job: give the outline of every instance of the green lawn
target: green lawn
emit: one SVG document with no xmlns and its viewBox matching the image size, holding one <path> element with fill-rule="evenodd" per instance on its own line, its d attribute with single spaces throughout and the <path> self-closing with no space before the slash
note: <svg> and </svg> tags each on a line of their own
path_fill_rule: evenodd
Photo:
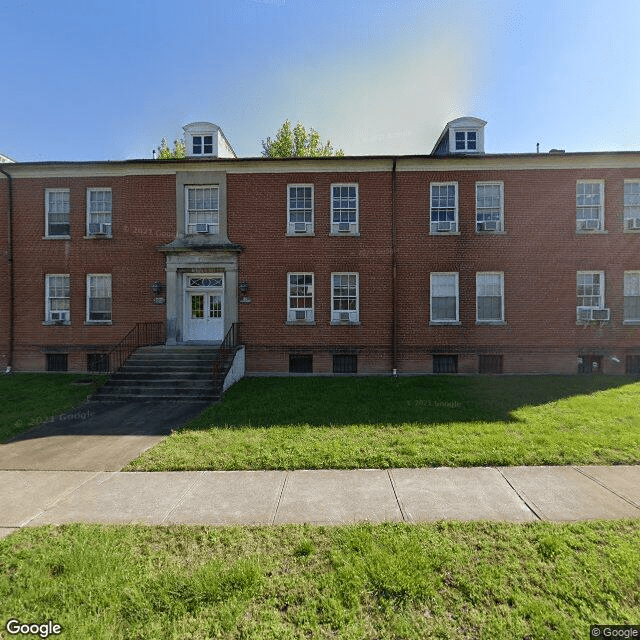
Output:
<svg viewBox="0 0 640 640">
<path fill-rule="evenodd" d="M 2 407 L 0 413 L 0 442 L 5 442 L 12 437 L 47 420 L 49 420 L 83 402 L 94 389 L 93 384 L 77 384 L 82 381 L 94 380 L 96 385 L 102 384 L 106 379 L 105 375 L 68 374 L 15 373 L 9 376 L 0 375 L 0 395 Z"/>
<path fill-rule="evenodd" d="M 398 378 L 271 378 L 245 379 L 230 389 L 222 402 L 208 408 L 203 414 L 131 463 L 126 470 L 192 470 L 285 469 L 574 464 L 640 464 L 640 382 L 629 376 L 525 376 L 507 377 L 471 376 L 430 376 Z"/>
<path fill-rule="evenodd" d="M 305 638 L 465 638 L 553 640 L 588 638 L 590 623 L 638 624 L 640 617 L 640 520 L 567 524 L 533 524 L 461 523 L 356 525 L 345 527 L 290 526 L 213 528 L 74 525 L 22 529 L 0 542 L 0 636 L 8 619 L 59 623 L 65 639 L 100 640 L 244 638 L 257 640 Z"/>
</svg>

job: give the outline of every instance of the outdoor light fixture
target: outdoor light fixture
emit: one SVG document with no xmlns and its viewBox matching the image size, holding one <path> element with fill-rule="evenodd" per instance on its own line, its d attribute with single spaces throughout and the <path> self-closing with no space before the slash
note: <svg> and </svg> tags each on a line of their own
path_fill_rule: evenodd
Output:
<svg viewBox="0 0 640 640">
<path fill-rule="evenodd" d="M 163 286 L 161 282 L 157 281 L 151 285 L 152 292 L 153 291 L 156 296 L 159 295 L 163 288 Z"/>
<path fill-rule="evenodd" d="M 242 281 L 239 285 L 239 291 L 243 294 L 244 294 L 248 291 L 250 287 L 248 282 L 246 281 Z"/>
<path fill-rule="evenodd" d="M 613 362 L 617 364 L 621 362 L 620 361 L 617 357 L 611 355 L 610 360 Z"/>
</svg>

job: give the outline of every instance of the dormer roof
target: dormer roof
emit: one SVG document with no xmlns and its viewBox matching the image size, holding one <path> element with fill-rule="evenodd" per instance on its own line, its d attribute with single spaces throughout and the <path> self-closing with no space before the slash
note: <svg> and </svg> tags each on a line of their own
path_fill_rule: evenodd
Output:
<svg viewBox="0 0 640 640">
<path fill-rule="evenodd" d="M 487 122 L 481 119 L 473 117 L 461 117 L 447 123 L 443 131 L 439 137 L 430 155 L 469 154 L 484 154 L 484 128 Z"/>
<path fill-rule="evenodd" d="M 217 125 L 209 122 L 194 122 L 184 126 L 185 137 L 186 157 L 193 157 L 230 158 L 237 158 L 236 154 L 223 132 L 221 128 Z"/>
</svg>

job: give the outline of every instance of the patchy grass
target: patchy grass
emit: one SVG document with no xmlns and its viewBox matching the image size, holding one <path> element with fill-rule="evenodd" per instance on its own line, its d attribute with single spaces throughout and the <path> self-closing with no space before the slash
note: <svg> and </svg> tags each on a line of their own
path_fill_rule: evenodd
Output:
<svg viewBox="0 0 640 640">
<path fill-rule="evenodd" d="M 391 468 L 397 467 L 582 464 L 640 464 L 640 383 L 632 377 L 578 376 L 502 377 L 476 376 L 431 376 L 399 378 L 264 378 L 243 380 L 228 391 L 222 403 L 211 406 L 200 416 L 131 463 L 126 470 L 168 471 L 173 470 L 305 469 Z"/>
<path fill-rule="evenodd" d="M 11 438 L 60 414 L 83 402 L 92 392 L 106 380 L 106 375 L 70 374 L 16 373 L 9 376 L 0 375 L 0 395 L 2 407 L 0 414 L 0 442 L 5 442 Z M 77 384 L 87 380 L 93 380 L 95 384 Z"/>
<path fill-rule="evenodd" d="M 215 528 L 75 525 L 23 529 L 0 541 L 0 629 L 11 618 L 30 622 L 51 620 L 63 626 L 63 638 L 101 640 L 243 638 L 264 640 L 290 638 L 553 638 L 558 640 L 588 637 L 590 623 L 633 624 L 640 620 L 640 520 L 570 524 L 535 523 L 524 525 L 489 523 L 382 524 L 339 527 L 300 526 Z"/>
</svg>

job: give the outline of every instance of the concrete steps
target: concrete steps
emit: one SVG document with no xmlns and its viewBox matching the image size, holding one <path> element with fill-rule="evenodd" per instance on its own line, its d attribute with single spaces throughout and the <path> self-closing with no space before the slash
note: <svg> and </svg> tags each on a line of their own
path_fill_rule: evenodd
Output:
<svg viewBox="0 0 640 640">
<path fill-rule="evenodd" d="M 94 395 L 92 399 L 110 401 L 159 401 L 212 402 L 221 398 L 224 379 L 233 360 L 233 352 L 222 359 L 221 366 L 216 369 L 218 374 L 214 375 L 214 361 L 220 352 L 218 346 L 172 346 L 160 345 L 140 348 L 134 352 L 119 371 L 112 375 L 107 382 Z"/>
</svg>

